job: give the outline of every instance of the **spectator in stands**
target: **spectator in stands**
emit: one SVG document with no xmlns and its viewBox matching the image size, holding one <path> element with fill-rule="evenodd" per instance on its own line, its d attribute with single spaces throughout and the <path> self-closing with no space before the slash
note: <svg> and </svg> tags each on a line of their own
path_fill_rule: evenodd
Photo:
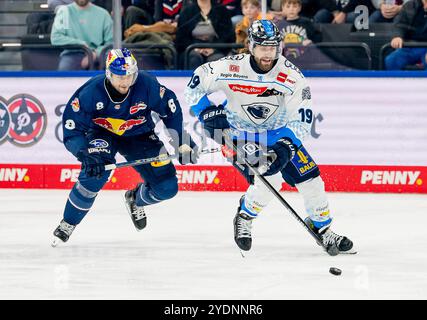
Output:
<svg viewBox="0 0 427 320">
<path fill-rule="evenodd" d="M 355 14 L 354 10 L 357 5 L 362 4 L 362 1 L 358 0 L 337 0 L 336 3 L 336 10 L 334 16 L 332 20 L 332 23 L 340 24 L 343 23 L 353 23 L 355 19 Z"/>
<path fill-rule="evenodd" d="M 150 24 L 136 23 L 126 28 L 124 35 L 126 39 L 139 32 L 164 32 L 172 35 L 176 35 L 177 23 L 179 15 L 182 8 L 183 0 L 155 0 L 154 23 Z"/>
<path fill-rule="evenodd" d="M 226 8 L 215 3 L 214 0 L 199 0 L 198 1 L 183 8 L 178 20 L 178 27 L 176 37 L 176 47 L 182 62 L 184 59 L 184 52 L 187 47 L 194 43 L 235 43 L 235 34 L 232 25 L 231 19 Z M 191 51 L 189 58 L 189 68 L 194 69 L 205 62 L 217 60 L 230 52 L 229 48 L 222 49 L 204 48 L 199 48 Z"/>
<path fill-rule="evenodd" d="M 427 41 L 427 0 L 411 0 L 404 4 L 402 9 L 394 22 L 393 38 L 390 45 L 396 50 L 387 56 L 385 60 L 385 65 L 387 70 L 402 70 L 407 66 L 422 63 L 424 68 L 426 67 L 426 60 L 427 48 L 403 48 L 404 41 Z"/>
<path fill-rule="evenodd" d="M 332 22 L 333 18 L 339 13 L 336 6 L 335 0 L 302 0 L 302 5 L 301 16 L 311 19 L 316 23 L 328 23 Z"/>
<path fill-rule="evenodd" d="M 355 8 L 359 5 L 363 5 L 369 8 L 369 12 L 373 12 L 373 6 L 370 0 L 302 0 L 302 10 L 301 15 L 309 18 L 313 18 L 315 23 L 333 23 L 337 24 L 348 23 L 353 23 L 356 17 Z"/>
<path fill-rule="evenodd" d="M 124 17 L 124 29 L 126 30 L 130 28 L 135 24 L 144 25 L 151 25 L 155 22 L 154 17 L 156 5 L 155 4 L 155 0 L 132 0 L 130 5 L 126 10 Z"/>
<path fill-rule="evenodd" d="M 74 2 L 74 0 L 49 0 L 47 1 L 49 9 L 56 12 L 57 9 L 62 5 L 66 5 L 70 4 Z M 105 9 L 109 12 L 111 12 L 112 8 L 112 0 L 91 0 L 92 3 Z M 129 0 L 123 0 L 121 5 L 128 6 L 126 5 Z"/>
<path fill-rule="evenodd" d="M 299 45 L 306 46 L 314 42 L 320 41 L 319 33 L 315 29 L 313 23 L 310 19 L 303 17 L 299 16 L 302 6 L 302 0 L 282 0 L 282 15 L 287 18 L 275 20 L 276 24 L 283 36 L 285 47 L 287 43 L 288 44 L 295 44 Z"/>
<path fill-rule="evenodd" d="M 278 19 L 285 18 L 282 16 L 281 1 L 282 0 L 271 0 L 271 4 L 269 5 L 268 6 L 269 10 L 268 12 L 275 18 L 273 19 Z M 267 3 L 268 5 L 268 2 Z"/>
<path fill-rule="evenodd" d="M 74 3 L 59 8 L 56 15 L 51 34 L 51 43 L 58 46 L 67 45 L 80 45 L 87 46 L 92 52 L 94 60 L 105 59 L 99 56 L 104 47 L 112 43 L 113 31 L 113 22 L 109 13 L 104 9 L 89 2 L 89 0 L 74 0 Z M 66 50 L 61 53 L 58 70 L 76 70 L 87 69 L 89 65 L 88 58 L 83 51 Z"/>
<path fill-rule="evenodd" d="M 37 34 L 37 35 L 44 34 L 50 34 L 52 27 L 55 15 L 53 11 L 51 12 L 30 12 L 26 18 L 27 29 L 27 33 L 28 35 L 32 35 Z"/>
<path fill-rule="evenodd" d="M 56 12 L 59 7 L 63 5 L 67 5 L 72 3 L 75 1 L 73 0 L 48 0 L 48 5 L 49 9 L 55 12 Z"/>
<path fill-rule="evenodd" d="M 372 0 L 372 3 L 376 10 L 370 15 L 369 20 L 370 23 L 381 23 L 386 22 L 391 23 L 398 15 L 402 8 L 404 3 L 408 2 L 410 0 Z"/>
<path fill-rule="evenodd" d="M 226 8 L 228 11 L 232 21 L 233 27 L 235 27 L 243 18 L 242 10 L 241 5 L 241 0 L 218 0 L 218 3 Z"/>
<path fill-rule="evenodd" d="M 246 47 L 238 51 L 241 53 L 244 52 L 248 52 L 248 30 L 253 21 L 257 20 L 262 19 L 261 8 L 261 2 L 258 0 L 241 0 L 242 11 L 244 16 L 242 20 L 237 24 L 235 29 L 236 39 L 236 43 L 242 44 Z M 270 20 L 274 17 L 269 13 L 266 18 Z"/>
<path fill-rule="evenodd" d="M 49 12 L 33 12 L 29 13 L 26 19 L 27 29 L 27 34 L 32 35 L 36 34 L 39 35 L 44 34 L 44 35 L 52 33 L 51 31 L 57 7 L 61 5 L 65 5 L 69 4 L 73 2 L 73 0 L 48 0 L 48 4 Z"/>
</svg>

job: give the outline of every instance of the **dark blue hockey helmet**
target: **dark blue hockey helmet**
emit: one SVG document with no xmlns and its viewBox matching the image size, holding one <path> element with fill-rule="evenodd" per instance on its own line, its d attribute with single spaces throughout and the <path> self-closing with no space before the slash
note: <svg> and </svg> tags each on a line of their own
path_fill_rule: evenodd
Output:
<svg viewBox="0 0 427 320">
<path fill-rule="evenodd" d="M 137 61 L 129 50 L 125 48 L 121 49 L 112 49 L 108 54 L 106 61 L 106 75 L 109 80 L 111 80 L 111 75 L 113 74 L 121 76 L 128 75 L 134 75 L 134 78 L 132 84 L 134 84 L 136 80 L 138 74 L 138 70 Z"/>
</svg>

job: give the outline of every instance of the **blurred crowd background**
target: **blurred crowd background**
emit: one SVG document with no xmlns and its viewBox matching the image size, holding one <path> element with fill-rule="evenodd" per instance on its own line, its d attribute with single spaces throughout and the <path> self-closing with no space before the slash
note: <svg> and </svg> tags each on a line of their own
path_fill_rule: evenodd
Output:
<svg viewBox="0 0 427 320">
<path fill-rule="evenodd" d="M 426 65 L 427 43 L 427 0 L 267 0 L 264 7 L 260 0 L 121 0 L 119 12 L 114 12 L 113 0 L 0 0 L 0 71 L 53 70 L 69 71 L 80 70 L 102 70 L 105 65 L 105 54 L 113 45 L 113 32 L 120 32 L 122 45 L 131 49 L 144 70 L 192 70 L 203 63 L 216 60 L 225 56 L 247 51 L 247 32 L 251 22 L 262 17 L 273 20 L 282 32 L 285 45 L 283 54 L 303 70 L 424 70 Z M 120 20 L 120 29 L 113 23 Z"/>
</svg>

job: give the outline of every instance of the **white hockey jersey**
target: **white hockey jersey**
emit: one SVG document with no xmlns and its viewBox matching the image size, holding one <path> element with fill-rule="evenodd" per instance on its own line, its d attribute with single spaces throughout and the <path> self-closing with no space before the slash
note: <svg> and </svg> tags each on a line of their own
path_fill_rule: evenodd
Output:
<svg viewBox="0 0 427 320">
<path fill-rule="evenodd" d="M 256 73 L 251 66 L 249 54 L 239 54 L 204 64 L 195 70 L 194 74 L 185 91 L 185 99 L 197 116 L 209 103 L 206 96 L 217 91 L 221 91 L 227 96 L 227 103 L 225 109 L 228 120 L 231 126 L 241 131 L 252 132 L 263 132 L 286 127 L 292 131 L 296 138 L 302 141 L 310 134 L 310 130 L 314 115 L 311 109 L 311 92 L 305 78 L 297 67 L 284 57 L 280 56 L 274 68 L 265 74 Z"/>
</svg>

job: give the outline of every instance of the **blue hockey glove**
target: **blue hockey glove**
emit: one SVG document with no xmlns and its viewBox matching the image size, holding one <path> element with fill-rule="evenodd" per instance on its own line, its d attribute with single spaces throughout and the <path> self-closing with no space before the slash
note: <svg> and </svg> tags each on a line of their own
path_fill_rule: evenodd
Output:
<svg viewBox="0 0 427 320">
<path fill-rule="evenodd" d="M 88 149 L 81 149 L 77 154 L 77 158 L 82 164 L 82 171 L 89 177 L 95 177 L 100 178 L 105 170 L 105 165 L 112 162 L 106 162 L 104 157 L 98 152 L 90 153 Z"/>
<path fill-rule="evenodd" d="M 215 130 L 224 130 L 230 128 L 225 112 L 223 104 L 216 106 L 210 106 L 201 112 L 199 116 L 199 120 L 201 121 L 204 131 L 205 129 L 209 134 L 210 138 L 214 139 L 218 144 L 223 144 L 222 132 L 218 132 L 217 137 L 215 137 Z"/>
<path fill-rule="evenodd" d="M 296 151 L 296 148 L 291 141 L 285 138 L 280 138 L 274 145 L 267 147 L 267 162 L 269 163 L 267 171 L 262 175 L 273 175 L 284 169 L 284 168 L 295 155 Z"/>
</svg>

